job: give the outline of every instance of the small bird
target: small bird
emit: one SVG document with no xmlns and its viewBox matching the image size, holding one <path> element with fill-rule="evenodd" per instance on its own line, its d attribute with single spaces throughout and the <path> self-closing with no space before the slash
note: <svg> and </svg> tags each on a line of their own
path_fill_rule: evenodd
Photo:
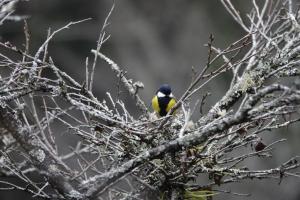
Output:
<svg viewBox="0 0 300 200">
<path fill-rule="evenodd" d="M 152 107 L 157 114 L 162 117 L 163 116 L 167 115 L 167 114 L 170 110 L 176 104 L 176 100 L 172 93 L 171 88 L 168 84 L 164 84 L 160 86 L 160 87 L 157 91 L 155 96 L 153 97 L 152 102 Z"/>
</svg>

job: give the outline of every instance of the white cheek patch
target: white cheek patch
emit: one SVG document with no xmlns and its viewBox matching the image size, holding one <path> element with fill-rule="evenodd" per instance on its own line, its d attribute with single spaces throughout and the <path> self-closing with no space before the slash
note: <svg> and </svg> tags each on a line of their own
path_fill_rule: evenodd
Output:
<svg viewBox="0 0 300 200">
<path fill-rule="evenodd" d="M 165 97 L 166 95 L 159 91 L 157 94 L 157 97 L 162 98 L 160 97 Z"/>
<path fill-rule="evenodd" d="M 174 95 L 171 93 L 169 96 L 172 98 L 174 98 Z"/>
</svg>

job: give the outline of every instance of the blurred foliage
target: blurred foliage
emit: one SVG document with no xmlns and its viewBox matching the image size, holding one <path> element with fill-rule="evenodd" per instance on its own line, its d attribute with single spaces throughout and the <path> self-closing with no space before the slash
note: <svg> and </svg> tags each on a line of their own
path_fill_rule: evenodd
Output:
<svg viewBox="0 0 300 200">
<path fill-rule="evenodd" d="M 206 190 L 190 191 L 187 190 L 184 192 L 184 196 L 185 200 L 211 200 L 213 196 L 219 194 L 215 192 L 210 190 Z"/>
</svg>

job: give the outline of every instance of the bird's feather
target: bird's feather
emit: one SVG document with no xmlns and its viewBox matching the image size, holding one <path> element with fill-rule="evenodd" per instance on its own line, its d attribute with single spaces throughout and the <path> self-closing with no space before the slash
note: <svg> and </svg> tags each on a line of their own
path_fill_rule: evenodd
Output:
<svg viewBox="0 0 300 200">
<path fill-rule="evenodd" d="M 159 113 L 160 111 L 160 109 L 158 101 L 158 97 L 155 95 L 152 100 L 152 107 L 155 112 Z"/>
<path fill-rule="evenodd" d="M 176 101 L 173 97 L 169 102 L 167 106 L 166 110 L 167 114 L 176 103 Z"/>
</svg>

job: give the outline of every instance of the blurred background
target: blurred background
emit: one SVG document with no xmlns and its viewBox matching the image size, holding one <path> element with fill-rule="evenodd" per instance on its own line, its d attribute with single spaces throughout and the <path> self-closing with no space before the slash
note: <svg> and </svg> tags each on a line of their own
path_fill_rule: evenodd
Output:
<svg viewBox="0 0 300 200">
<path fill-rule="evenodd" d="M 229 15 L 218 0 L 121 0 L 117 1 L 106 31 L 111 37 L 102 47 L 102 52 L 116 62 L 122 69 L 126 71 L 126 75 L 136 81 L 142 81 L 146 87 L 140 91 L 141 98 L 150 105 L 151 98 L 161 83 L 169 83 L 172 87 L 175 96 L 181 96 L 190 83 L 192 75 L 192 67 L 197 71 L 201 70 L 207 61 L 207 49 L 204 45 L 208 42 L 210 33 L 214 35 L 214 46 L 225 47 L 245 34 Z M 71 28 L 59 33 L 49 44 L 49 54 L 56 65 L 80 82 L 85 81 L 85 61 L 88 56 L 91 66 L 93 59 L 90 49 L 96 49 L 96 42 L 103 23 L 112 5 L 112 0 L 90 0 L 86 1 L 80 0 L 65 1 L 57 0 L 32 0 L 19 2 L 16 8 L 16 14 L 29 16 L 28 21 L 31 36 L 30 51 L 33 55 L 46 38 L 48 29 L 55 30 L 65 25 L 71 21 L 81 20 L 87 18 L 93 19 L 73 26 Z M 222 189 L 231 190 L 232 192 L 251 193 L 250 197 L 242 197 L 226 194 L 217 196 L 213 199 L 272 199 L 281 200 L 285 199 L 294 200 L 300 199 L 300 179 L 291 177 L 286 179 L 279 185 L 277 180 L 247 180 L 238 184 L 224 185 Z M 289 139 L 286 143 L 278 145 L 274 152 L 274 157 L 269 159 L 257 158 L 249 160 L 247 164 L 250 169 L 265 169 L 278 166 L 292 156 L 300 154 L 300 145 L 299 127 L 291 126 L 262 136 L 266 144 L 282 137 Z M 106 90 L 116 95 L 118 78 L 112 73 L 109 66 L 104 62 L 99 60 L 96 68 L 94 90 L 95 95 L 100 99 L 105 98 Z M 225 93 L 230 83 L 231 74 L 227 73 L 214 81 L 193 98 L 198 99 L 206 92 L 210 91 L 212 95 L 208 98 L 208 102 L 204 108 L 205 113 Z M 0 26 L 0 33 L 1 41 L 8 41 L 17 46 L 23 48 L 25 41 L 23 30 L 24 23 L 6 21 L 4 25 Z M 0 200 L 33 199 L 27 193 L 19 192 L 10 192 L 0 191 Z M 129 109 L 135 116 L 139 114 L 124 89 L 120 96 L 127 104 Z M 251 7 L 250 0 L 234 2 L 241 13 L 249 11 Z"/>
</svg>

